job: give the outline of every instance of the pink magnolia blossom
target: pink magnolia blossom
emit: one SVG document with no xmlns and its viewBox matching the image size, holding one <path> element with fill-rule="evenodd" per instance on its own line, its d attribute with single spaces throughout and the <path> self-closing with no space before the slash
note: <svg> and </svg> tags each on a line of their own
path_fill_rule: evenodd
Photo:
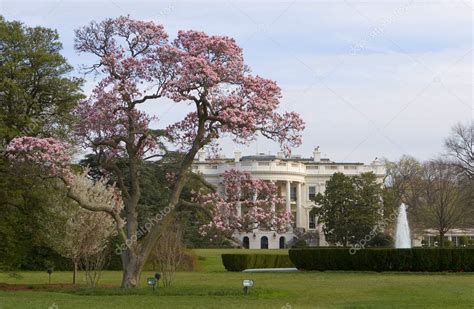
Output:
<svg viewBox="0 0 474 309">
<path fill-rule="evenodd" d="M 8 158 L 13 161 L 20 162 L 26 162 L 35 164 L 46 171 L 46 175 L 56 176 L 64 178 L 69 180 L 73 177 L 69 167 L 70 161 L 69 147 L 68 145 L 53 138 L 41 138 L 24 136 L 26 137 L 22 137 L 14 138 L 8 145 L 6 150 Z"/>
<path fill-rule="evenodd" d="M 247 73 L 247 69 L 244 63 L 242 50 L 233 39 L 223 36 L 211 36 L 201 32 L 191 31 L 180 31 L 173 45 L 178 52 L 174 79 L 168 83 L 164 93 L 176 102 L 192 102 L 196 104 L 197 110 L 188 114 L 185 119 L 167 128 L 168 133 L 181 148 L 185 150 L 189 148 L 196 139 L 200 121 L 204 123 L 204 128 L 207 133 L 200 142 L 205 144 L 209 141 L 225 135 L 231 136 L 236 142 L 245 143 L 254 139 L 258 133 L 270 139 L 276 140 L 286 152 L 290 152 L 291 148 L 301 144 L 301 132 L 304 128 L 304 121 L 295 113 L 276 113 L 280 103 L 281 91 L 276 82 L 257 76 L 252 76 Z"/>
<path fill-rule="evenodd" d="M 213 218 L 209 224 L 205 225 L 200 228 L 201 235 L 220 235 L 227 238 L 232 238 L 234 233 L 239 232 L 249 232 L 256 228 L 264 230 L 272 230 L 281 233 L 288 231 L 292 221 L 291 213 L 286 211 L 284 200 L 277 195 L 277 189 L 276 185 L 270 182 L 258 179 L 253 179 L 249 173 L 233 170 L 229 170 L 222 175 L 223 179 L 223 185 L 225 192 L 224 196 L 214 193 L 201 196 L 198 196 L 197 200 L 202 206 L 207 208 L 211 211 Z M 238 216 L 237 209 L 240 205 L 242 209 L 242 215 Z"/>
<path fill-rule="evenodd" d="M 281 90 L 274 81 L 248 74 L 249 70 L 244 63 L 243 51 L 232 38 L 195 31 L 179 31 L 175 40 L 169 42 L 162 26 L 150 21 L 138 21 L 124 16 L 113 19 L 107 19 L 99 23 L 94 22 L 76 31 L 75 47 L 79 52 L 90 53 L 98 57 L 98 61 L 91 65 L 90 69 L 102 73 L 103 78 L 97 85 L 89 99 L 78 106 L 76 113 L 80 121 L 76 128 L 77 135 L 84 145 L 93 149 L 107 159 L 124 156 L 142 158 L 155 150 L 160 143 L 149 131 L 150 122 L 156 120 L 137 108 L 139 104 L 159 99 L 165 96 L 178 103 L 191 104 L 197 107 L 182 120 L 166 128 L 167 137 L 184 151 L 189 151 L 194 144 L 194 150 L 216 142 L 220 137 L 228 135 L 237 142 L 246 143 L 254 139 L 259 133 L 280 143 L 284 151 L 290 152 L 291 148 L 301 144 L 301 131 L 305 128 L 302 119 L 295 113 L 277 113 L 280 106 Z"/>
</svg>

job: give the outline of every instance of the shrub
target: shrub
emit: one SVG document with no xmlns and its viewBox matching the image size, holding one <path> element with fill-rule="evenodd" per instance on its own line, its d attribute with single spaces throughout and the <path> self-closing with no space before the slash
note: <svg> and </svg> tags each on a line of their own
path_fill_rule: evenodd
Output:
<svg viewBox="0 0 474 309">
<path fill-rule="evenodd" d="M 222 260 L 225 268 L 229 271 L 242 271 L 246 269 L 257 268 L 281 268 L 294 267 L 293 263 L 290 260 L 288 255 L 274 254 L 222 254 Z"/>
<path fill-rule="evenodd" d="M 449 240 L 445 240 L 444 242 L 444 246 L 447 247 L 453 247 L 453 242 Z"/>
<path fill-rule="evenodd" d="M 307 242 L 305 240 L 301 239 L 297 240 L 292 246 L 292 248 L 307 248 L 308 246 Z"/>
<path fill-rule="evenodd" d="M 194 271 L 196 268 L 196 264 L 197 256 L 191 251 L 188 251 L 184 252 L 181 262 L 177 269 L 179 271 Z"/>
<path fill-rule="evenodd" d="M 461 236 L 459 239 L 459 245 L 462 246 L 467 246 L 469 243 L 469 238 L 466 236 Z"/>
<path fill-rule="evenodd" d="M 368 246 L 373 247 L 384 247 L 388 248 L 393 247 L 393 243 L 394 243 L 393 239 L 390 235 L 383 233 L 378 233 L 368 242 Z"/>
<path fill-rule="evenodd" d="M 423 271 L 435 272 L 442 271 L 463 271 L 470 272 L 474 271 L 474 249 L 458 248 L 432 248 L 392 249 L 373 248 L 360 250 L 352 254 L 349 248 L 309 248 L 307 249 L 290 249 L 289 256 L 292 263 L 300 270 L 315 270 L 319 271 L 332 270 L 361 271 L 414 271 L 418 272 Z"/>
</svg>

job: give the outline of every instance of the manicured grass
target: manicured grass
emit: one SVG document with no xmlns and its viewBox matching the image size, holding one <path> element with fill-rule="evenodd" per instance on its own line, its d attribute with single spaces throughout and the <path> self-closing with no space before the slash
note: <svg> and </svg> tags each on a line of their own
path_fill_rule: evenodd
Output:
<svg viewBox="0 0 474 309">
<path fill-rule="evenodd" d="M 196 250 L 200 271 L 177 273 L 174 288 L 164 289 L 160 288 L 157 294 L 153 295 L 151 289 L 145 286 L 146 277 L 152 276 L 152 272 L 146 272 L 143 276 L 143 288 L 130 291 L 100 288 L 92 290 L 83 288 L 63 291 L 34 291 L 0 292 L 0 308 L 47 308 L 55 304 L 60 308 L 230 308 L 284 308 L 287 304 L 295 308 L 334 307 L 389 307 L 393 308 L 406 307 L 433 307 L 444 308 L 449 307 L 474 308 L 474 274 L 456 273 L 421 274 L 417 273 L 371 273 L 327 272 L 273 273 L 234 273 L 226 272 L 221 264 L 220 253 L 243 252 L 242 250 L 201 250 Z M 47 283 L 47 272 L 21 272 L 22 279 L 9 278 L 6 274 L 0 274 L 0 282 L 29 284 L 40 283 Z M 104 272 L 100 283 L 106 285 L 119 285 L 121 277 L 121 272 Z M 242 294 L 241 279 L 252 278 L 255 282 L 255 286 L 247 297 Z M 52 277 L 52 283 L 69 283 L 72 275 L 66 272 L 55 272 Z M 271 254 L 283 252 L 271 250 Z"/>
</svg>

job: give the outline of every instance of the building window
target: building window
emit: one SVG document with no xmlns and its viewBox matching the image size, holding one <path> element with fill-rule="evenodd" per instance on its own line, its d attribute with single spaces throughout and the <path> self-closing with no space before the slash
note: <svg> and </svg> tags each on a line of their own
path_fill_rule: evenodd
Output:
<svg viewBox="0 0 474 309">
<path fill-rule="evenodd" d="M 309 213 L 309 223 L 308 228 L 311 229 L 316 229 L 317 221 L 317 208 L 315 207 L 313 207 Z"/>
<path fill-rule="evenodd" d="M 309 200 L 314 201 L 314 200 L 316 196 L 316 186 L 312 185 L 314 186 L 309 186 L 308 189 L 308 196 Z"/>
<path fill-rule="evenodd" d="M 330 165 L 332 166 L 325 166 L 326 169 L 331 170 L 337 170 L 338 168 L 338 166 Z"/>
<path fill-rule="evenodd" d="M 316 229 L 316 215 L 310 213 L 309 218 L 309 229 Z"/>
<path fill-rule="evenodd" d="M 295 187 L 291 187 L 290 194 L 291 201 L 296 201 L 297 197 L 296 199 L 297 195 L 297 188 Z"/>
<path fill-rule="evenodd" d="M 285 241 L 286 243 L 285 238 L 284 236 L 281 236 L 279 240 L 279 247 L 280 249 L 284 249 L 285 247 Z"/>
<path fill-rule="evenodd" d="M 438 246 L 438 237 L 436 236 L 428 236 L 428 245 L 429 247 L 433 247 Z"/>
<path fill-rule="evenodd" d="M 243 239 L 243 246 L 245 249 L 249 249 L 249 237 L 245 236 Z"/>
<path fill-rule="evenodd" d="M 268 249 L 268 238 L 266 236 L 262 236 L 264 237 L 261 237 L 261 249 Z"/>
<path fill-rule="evenodd" d="M 344 170 L 357 170 L 357 166 L 344 166 Z"/>
</svg>

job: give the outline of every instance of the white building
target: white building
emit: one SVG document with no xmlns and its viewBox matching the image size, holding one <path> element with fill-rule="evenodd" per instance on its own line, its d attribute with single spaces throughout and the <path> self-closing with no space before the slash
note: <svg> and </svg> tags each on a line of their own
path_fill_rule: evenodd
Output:
<svg viewBox="0 0 474 309">
<path fill-rule="evenodd" d="M 284 234 L 268 231 L 255 230 L 251 233 L 239 233 L 236 237 L 241 240 L 244 246 L 252 249 L 263 248 L 275 249 L 284 247 L 294 239 L 295 235 L 304 232 L 308 235 L 314 235 L 309 240 L 311 245 L 327 246 L 321 227 L 315 216 L 310 215 L 310 211 L 315 207 L 313 200 L 316 194 L 325 190 L 325 184 L 334 173 L 339 172 L 349 175 L 356 175 L 367 172 L 373 172 L 382 184 L 386 171 L 382 163 L 376 159 L 370 164 L 343 162 L 334 162 L 326 158 L 321 158 L 321 153 L 317 147 L 314 152 L 312 158 L 304 158 L 297 156 L 286 158 L 280 152 L 276 156 L 263 154 L 251 156 L 241 156 L 240 152 L 235 152 L 235 157 L 231 159 L 227 158 L 207 160 L 204 152 L 200 152 L 193 166 L 193 172 L 201 173 L 207 181 L 216 186 L 220 193 L 222 189 L 221 176 L 225 171 L 232 169 L 251 173 L 252 177 L 274 182 L 277 186 L 280 196 L 286 199 L 286 209 L 292 212 L 295 223 L 292 230 Z"/>
<path fill-rule="evenodd" d="M 446 241 L 450 241 L 453 247 L 459 247 L 466 246 L 466 241 L 468 241 L 471 246 L 474 241 L 474 228 L 455 228 L 450 230 L 445 234 L 444 239 Z M 422 231 L 421 235 L 415 237 L 412 242 L 413 246 L 420 246 L 435 247 L 439 246 L 439 232 L 434 229 L 427 229 Z"/>
</svg>

